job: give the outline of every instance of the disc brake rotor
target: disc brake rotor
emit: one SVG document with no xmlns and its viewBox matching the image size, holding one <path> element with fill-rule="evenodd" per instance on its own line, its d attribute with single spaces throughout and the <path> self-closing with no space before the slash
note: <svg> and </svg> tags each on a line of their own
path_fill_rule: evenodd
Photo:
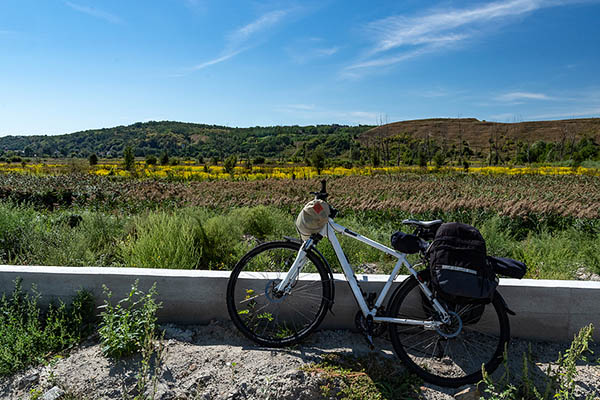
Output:
<svg viewBox="0 0 600 400">
<path fill-rule="evenodd" d="M 456 312 L 452 311 L 447 311 L 451 318 L 451 322 L 448 324 L 441 325 L 438 327 L 436 327 L 436 331 L 442 336 L 447 339 L 454 338 L 458 336 L 462 330 L 463 325 L 462 320 Z"/>
</svg>

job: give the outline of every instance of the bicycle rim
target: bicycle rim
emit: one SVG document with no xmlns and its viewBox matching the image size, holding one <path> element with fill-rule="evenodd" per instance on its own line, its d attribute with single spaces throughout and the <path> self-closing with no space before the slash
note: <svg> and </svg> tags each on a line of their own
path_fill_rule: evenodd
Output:
<svg viewBox="0 0 600 400">
<path fill-rule="evenodd" d="M 233 322 L 246 336 L 258 343 L 267 346 L 284 346 L 294 344 L 301 340 L 320 324 L 326 313 L 330 298 L 330 288 L 329 275 L 319 259 L 312 253 L 308 253 L 307 261 L 299 277 L 293 284 L 290 293 L 283 295 L 276 294 L 274 288 L 284 278 L 295 259 L 301 244 L 290 242 L 269 242 L 254 248 L 240 260 L 232 272 L 228 286 L 227 295 L 228 311 Z"/>
<path fill-rule="evenodd" d="M 509 340 L 509 324 L 505 308 L 499 296 L 495 296 L 492 303 L 484 305 L 476 304 L 448 305 L 448 309 L 460 317 L 454 316 L 452 325 L 438 329 L 426 329 L 420 326 L 413 326 L 390 324 L 390 337 L 396 353 L 406 364 L 411 369 L 425 380 L 434 384 L 442 386 L 455 387 L 476 382 L 482 379 L 482 366 L 491 374 L 501 362 L 505 347 Z M 415 278 L 411 277 L 392 300 L 390 311 L 392 317 L 425 320 L 434 320 L 432 308 L 424 297 Z M 427 278 L 427 274 L 421 274 Z"/>
</svg>

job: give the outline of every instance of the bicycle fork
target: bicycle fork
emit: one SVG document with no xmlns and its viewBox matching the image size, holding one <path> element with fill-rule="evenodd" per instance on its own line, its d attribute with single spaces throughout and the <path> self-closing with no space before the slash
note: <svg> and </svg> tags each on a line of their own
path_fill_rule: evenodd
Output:
<svg viewBox="0 0 600 400">
<path fill-rule="evenodd" d="M 299 277 L 300 273 L 302 269 L 306 263 L 307 259 L 307 252 L 313 244 L 313 240 L 314 239 L 310 238 L 305 241 L 300 249 L 297 254 L 295 259 L 283 280 L 275 286 L 274 290 L 285 295 L 289 294 L 292 287 Z"/>
</svg>

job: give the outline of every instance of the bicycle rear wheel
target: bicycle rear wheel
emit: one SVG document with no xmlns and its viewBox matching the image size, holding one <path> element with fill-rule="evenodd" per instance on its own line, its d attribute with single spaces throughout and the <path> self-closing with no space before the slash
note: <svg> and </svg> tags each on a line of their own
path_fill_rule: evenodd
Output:
<svg viewBox="0 0 600 400">
<path fill-rule="evenodd" d="M 264 346 L 279 347 L 297 343 L 314 330 L 324 318 L 331 300 L 331 284 L 328 271 L 319 258 L 312 252 L 307 252 L 307 260 L 298 279 L 294 282 L 290 293 L 282 295 L 275 293 L 274 289 L 286 275 L 294 261 L 301 246 L 299 243 L 283 241 L 266 243 L 258 246 L 245 255 L 234 268 L 229 279 L 227 291 L 227 304 L 230 317 L 238 329 L 247 337 Z"/>
<path fill-rule="evenodd" d="M 436 329 L 427 329 L 421 326 L 413 326 L 394 324 L 389 324 L 390 337 L 396 353 L 411 370 L 428 382 L 441 386 L 454 387 L 477 382 L 482 379 L 482 365 L 490 374 L 498 367 L 502 360 L 505 347 L 510 337 L 509 323 L 505 307 L 500 296 L 496 295 L 490 304 L 448 304 L 447 309 L 451 311 L 452 321 L 449 325 Z M 390 301 L 389 313 L 391 317 L 424 320 L 434 320 L 433 308 L 422 292 L 417 280 L 411 276 L 394 295 Z M 427 270 L 421 272 L 420 277 L 429 283 L 429 274 Z"/>
</svg>

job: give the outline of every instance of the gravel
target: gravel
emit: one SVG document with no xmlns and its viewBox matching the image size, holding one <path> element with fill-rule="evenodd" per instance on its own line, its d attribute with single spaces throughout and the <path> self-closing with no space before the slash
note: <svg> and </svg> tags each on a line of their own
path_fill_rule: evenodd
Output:
<svg viewBox="0 0 600 400">
<path fill-rule="evenodd" d="M 166 336 L 159 342 L 164 349 L 163 361 L 154 390 L 149 389 L 148 394 L 155 391 L 155 399 L 307 399 L 321 398 L 320 387 L 324 382 L 321 376 L 301 370 L 302 366 L 321 360 L 324 354 L 333 352 L 359 356 L 367 355 L 370 351 L 362 335 L 347 331 L 318 331 L 300 345 L 283 349 L 260 348 L 239 334 L 229 322 L 214 322 L 204 326 L 162 326 Z M 74 349 L 63 358 L 55 358 L 46 365 L 33 368 L 8 378 L 0 378 L 0 399 L 29 399 L 33 389 L 43 394 L 56 387 L 79 398 L 94 399 L 121 399 L 134 396 L 140 359 L 139 354 L 120 361 L 110 360 L 103 356 L 97 338 L 93 338 Z M 568 347 L 568 343 L 529 342 L 522 340 L 513 340 L 510 347 L 510 370 L 512 376 L 520 376 L 523 353 L 527 354 L 530 344 L 533 359 L 537 362 L 530 368 L 537 382 L 550 363 L 555 361 L 559 353 Z M 591 393 L 600 394 L 600 368 L 597 361 L 578 364 L 577 393 L 580 398 Z M 449 389 L 426 384 L 421 389 L 421 399 L 454 399 L 453 395 L 465 388 Z M 376 340 L 375 352 L 384 357 L 395 357 L 388 340 L 381 338 Z M 503 371 L 497 371 L 494 377 L 499 378 Z M 593 345 L 596 355 L 600 347 Z"/>
</svg>

